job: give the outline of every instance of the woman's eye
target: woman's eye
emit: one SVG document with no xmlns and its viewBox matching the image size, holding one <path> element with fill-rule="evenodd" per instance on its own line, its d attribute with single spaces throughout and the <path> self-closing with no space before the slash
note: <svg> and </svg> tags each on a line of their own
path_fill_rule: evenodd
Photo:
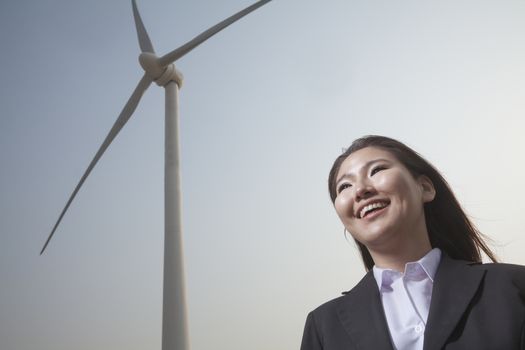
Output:
<svg viewBox="0 0 525 350">
<path fill-rule="evenodd" d="M 386 168 L 382 166 L 378 166 L 374 168 L 373 168 L 371 172 L 371 175 L 373 175 L 382 170 L 386 169 Z"/>
<path fill-rule="evenodd" d="M 337 192 L 337 193 L 341 193 L 344 189 L 351 187 L 351 184 L 347 183 L 343 183 L 345 184 L 342 184 L 338 187 Z"/>
</svg>

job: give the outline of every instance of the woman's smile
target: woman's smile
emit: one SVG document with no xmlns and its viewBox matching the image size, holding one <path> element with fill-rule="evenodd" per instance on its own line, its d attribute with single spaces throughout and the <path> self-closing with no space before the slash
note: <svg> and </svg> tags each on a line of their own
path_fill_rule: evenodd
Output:
<svg viewBox="0 0 525 350">
<path fill-rule="evenodd" d="M 376 201 L 371 201 L 362 205 L 360 209 L 357 211 L 356 216 L 359 218 L 363 218 L 374 212 L 379 211 L 389 205 L 389 202 L 385 200 L 384 201 L 380 200 L 374 200 Z"/>
<path fill-rule="evenodd" d="M 372 219 L 376 217 L 382 213 L 386 210 L 389 203 L 383 202 L 377 202 L 366 206 L 361 212 L 360 210 L 359 218 L 364 219 Z"/>
</svg>

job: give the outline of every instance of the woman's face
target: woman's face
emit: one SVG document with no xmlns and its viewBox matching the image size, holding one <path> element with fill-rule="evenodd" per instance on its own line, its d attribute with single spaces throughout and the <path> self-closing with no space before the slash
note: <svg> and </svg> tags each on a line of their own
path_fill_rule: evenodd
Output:
<svg viewBox="0 0 525 350">
<path fill-rule="evenodd" d="M 344 225 L 354 238 L 372 250 L 406 243 L 406 239 L 425 241 L 427 233 L 424 216 L 423 203 L 433 200 L 435 193 L 432 183 L 425 175 L 414 178 L 407 168 L 388 151 L 373 147 L 366 147 L 351 154 L 343 161 L 336 177 L 336 189 L 337 195 L 334 205 L 337 213 Z"/>
</svg>

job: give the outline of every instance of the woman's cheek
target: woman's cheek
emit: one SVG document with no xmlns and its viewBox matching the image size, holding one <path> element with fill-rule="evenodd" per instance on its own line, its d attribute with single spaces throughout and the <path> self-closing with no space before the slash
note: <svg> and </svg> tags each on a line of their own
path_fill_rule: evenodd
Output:
<svg viewBox="0 0 525 350">
<path fill-rule="evenodd" d="M 388 189 L 392 182 L 393 178 L 385 173 L 381 173 L 381 175 L 376 178 L 376 182 L 375 183 L 376 189 L 380 190 L 381 189 Z"/>
<path fill-rule="evenodd" d="M 335 204 L 335 208 L 338 215 L 341 219 L 343 219 L 347 217 L 351 214 L 352 209 L 352 205 L 349 193 L 347 193 L 351 191 L 343 191 L 336 197 Z"/>
</svg>

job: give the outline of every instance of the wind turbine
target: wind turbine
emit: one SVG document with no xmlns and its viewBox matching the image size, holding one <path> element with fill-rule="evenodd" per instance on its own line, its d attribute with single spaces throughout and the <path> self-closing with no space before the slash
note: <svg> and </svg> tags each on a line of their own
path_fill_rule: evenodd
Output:
<svg viewBox="0 0 525 350">
<path fill-rule="evenodd" d="M 135 0 L 132 0 L 133 13 L 141 52 L 139 56 L 139 62 L 145 72 L 93 159 L 88 166 L 68 200 L 46 241 L 39 255 L 44 252 L 62 219 L 84 182 L 108 147 L 132 115 L 145 91 L 153 81 L 165 88 L 165 231 L 164 254 L 163 311 L 162 350 L 186 350 L 190 349 L 188 332 L 182 239 L 180 171 L 178 93 L 183 81 L 182 75 L 175 67 L 174 62 L 217 33 L 246 15 L 272 0 L 261 0 L 251 5 L 205 31 L 180 47 L 161 57 L 156 56 L 153 46 L 140 16 Z"/>
</svg>

